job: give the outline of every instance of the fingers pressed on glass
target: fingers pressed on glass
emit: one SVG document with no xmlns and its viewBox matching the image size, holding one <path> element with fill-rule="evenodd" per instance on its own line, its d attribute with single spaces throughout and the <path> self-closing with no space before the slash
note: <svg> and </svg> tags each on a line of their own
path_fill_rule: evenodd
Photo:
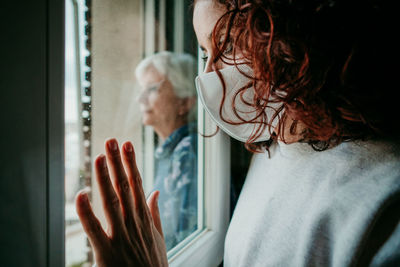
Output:
<svg viewBox="0 0 400 267">
<path fill-rule="evenodd" d="M 81 191 L 76 198 L 76 209 L 81 222 L 90 242 L 94 248 L 100 249 L 106 247 L 109 241 L 109 239 L 107 235 L 104 231 L 99 221 L 94 214 L 88 199 L 87 193 Z"/>
<path fill-rule="evenodd" d="M 96 158 L 95 163 L 95 167 L 96 177 L 100 192 L 103 206 L 108 224 L 109 229 L 111 230 L 111 234 L 114 235 L 119 232 L 123 232 L 124 230 L 123 216 L 121 210 L 120 201 L 115 191 L 111 182 L 107 166 L 105 155 L 101 155 Z"/>
<path fill-rule="evenodd" d="M 131 185 L 133 192 L 136 206 L 136 210 L 147 210 L 147 206 L 142 184 L 141 178 L 135 161 L 135 155 L 133 147 L 130 142 L 126 142 L 123 146 L 123 159 L 130 185 Z"/>
<path fill-rule="evenodd" d="M 106 149 L 107 160 L 110 168 L 112 178 L 113 178 L 114 187 L 121 202 L 122 211 L 125 219 L 132 219 L 134 218 L 132 213 L 134 205 L 133 202 L 133 198 L 127 177 L 124 168 L 122 164 L 121 157 L 117 141 L 115 139 L 111 139 L 106 141 L 105 145 Z"/>
</svg>

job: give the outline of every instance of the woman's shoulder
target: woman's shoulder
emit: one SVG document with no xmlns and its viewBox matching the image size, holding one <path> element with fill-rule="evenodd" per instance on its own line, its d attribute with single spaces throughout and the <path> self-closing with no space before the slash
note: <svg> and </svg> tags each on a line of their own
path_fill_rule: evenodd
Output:
<svg viewBox="0 0 400 267">
<path fill-rule="evenodd" d="M 374 180 L 378 180 L 382 182 L 382 180 L 393 180 L 390 182 L 400 182 L 400 143 L 395 140 L 370 140 L 366 141 L 359 141 L 345 142 L 327 152 L 325 162 L 331 162 L 336 171 L 344 176 L 350 175 L 352 176 L 361 183 L 368 178 Z"/>
<path fill-rule="evenodd" d="M 400 157 L 400 140 L 392 139 L 374 139 L 370 140 L 359 140 L 344 142 L 334 148 L 330 149 L 333 153 L 337 153 L 337 156 L 349 157 L 353 158 L 355 155 L 357 159 L 358 158 L 368 158 L 375 161 L 388 160 L 398 160 Z"/>
<path fill-rule="evenodd" d="M 400 217 L 398 211 L 400 204 L 400 151 L 399 142 L 392 140 L 371 140 L 369 141 L 357 141 L 345 143 L 338 147 L 334 157 L 340 158 L 339 163 L 337 171 L 340 177 L 332 184 L 333 190 L 326 207 L 327 209 L 322 213 L 329 217 L 332 224 L 337 230 L 335 240 L 341 245 L 354 243 L 354 251 L 357 256 L 357 261 L 362 265 L 373 262 L 384 262 L 391 257 L 395 257 L 398 262 L 400 242 L 393 242 L 394 236 L 400 237 Z M 349 235 L 354 241 L 349 241 Z"/>
<path fill-rule="evenodd" d="M 331 149 L 321 152 L 316 152 L 313 156 L 313 163 L 319 171 L 313 172 L 315 177 L 314 190 L 315 194 L 310 194 L 310 209 L 308 215 L 312 229 L 311 233 L 319 233 L 319 229 L 329 229 L 333 231 L 323 232 L 332 242 L 333 246 L 332 251 L 333 257 L 342 258 L 352 258 L 352 261 L 361 262 L 370 262 L 373 256 L 377 254 L 378 250 L 400 225 L 399 216 L 389 216 L 395 214 L 394 210 L 398 209 L 400 202 L 400 145 L 396 140 L 370 140 L 366 141 L 357 141 L 345 142 Z M 385 250 L 388 254 L 393 254 L 392 247 Z M 378 233 L 382 240 L 375 238 Z M 320 235 L 312 235 L 311 240 Z M 319 183 L 315 181 L 325 179 Z M 352 251 L 351 255 L 346 251 Z"/>
<path fill-rule="evenodd" d="M 231 235 L 238 235 L 245 238 L 251 236 L 256 239 L 262 235 L 269 241 L 263 241 L 263 248 L 269 249 L 269 244 L 282 244 L 292 251 L 300 262 L 305 262 L 302 266 L 308 266 L 317 261 L 330 259 L 334 261 L 333 266 L 350 266 L 352 261 L 357 261 L 365 255 L 375 255 L 377 251 L 367 251 L 365 246 L 372 247 L 371 234 L 386 229 L 386 214 L 394 213 L 392 208 L 400 198 L 400 153 L 398 142 L 372 140 L 346 142 L 321 152 L 315 151 L 306 143 L 283 144 L 278 142 L 270 150 L 270 158 L 268 153 L 255 155 L 239 200 L 236 208 L 232 226 Z M 262 229 L 263 233 L 253 234 L 254 230 L 248 230 L 242 226 L 255 223 L 255 229 Z M 396 218 L 391 218 L 392 225 L 396 226 Z M 389 243 L 389 249 L 385 253 L 393 254 Z M 268 254 L 264 250 L 262 255 Z M 251 241 L 249 246 L 253 247 Z"/>
</svg>

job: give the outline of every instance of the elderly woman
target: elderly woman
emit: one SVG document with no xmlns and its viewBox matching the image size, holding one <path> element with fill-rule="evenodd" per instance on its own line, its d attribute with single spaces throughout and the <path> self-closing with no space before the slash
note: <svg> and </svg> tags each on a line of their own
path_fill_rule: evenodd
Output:
<svg viewBox="0 0 400 267">
<path fill-rule="evenodd" d="M 154 189 L 160 191 L 159 200 L 160 213 L 167 249 L 170 249 L 196 229 L 197 225 L 197 160 L 196 156 L 197 150 L 196 125 L 196 91 L 194 83 L 195 75 L 195 59 L 190 55 L 165 51 L 149 56 L 140 62 L 136 69 L 136 76 L 141 88 L 141 92 L 137 100 L 140 104 L 143 124 L 152 127 L 157 135 L 159 143 L 155 153 L 155 185 Z"/>
</svg>

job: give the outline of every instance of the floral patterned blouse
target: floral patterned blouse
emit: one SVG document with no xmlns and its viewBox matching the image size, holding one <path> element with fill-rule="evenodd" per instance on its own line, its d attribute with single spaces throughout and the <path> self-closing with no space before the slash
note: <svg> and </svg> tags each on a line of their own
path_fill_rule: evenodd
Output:
<svg viewBox="0 0 400 267">
<path fill-rule="evenodd" d="M 154 189 L 160 191 L 159 203 L 160 215 L 167 249 L 168 251 L 197 229 L 197 131 L 194 124 L 189 124 L 177 129 L 166 139 L 164 143 L 157 147 L 155 154 L 155 184 Z"/>
</svg>

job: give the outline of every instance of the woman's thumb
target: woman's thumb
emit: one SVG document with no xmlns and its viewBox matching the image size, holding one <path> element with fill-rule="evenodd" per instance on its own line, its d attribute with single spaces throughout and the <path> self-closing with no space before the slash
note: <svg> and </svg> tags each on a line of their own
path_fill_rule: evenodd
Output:
<svg viewBox="0 0 400 267">
<path fill-rule="evenodd" d="M 163 235 L 163 234 L 160 216 L 158 205 L 158 200 L 160 192 L 158 191 L 154 191 L 150 196 L 147 201 L 147 203 L 156 228 L 161 235 L 162 237 Z"/>
</svg>

